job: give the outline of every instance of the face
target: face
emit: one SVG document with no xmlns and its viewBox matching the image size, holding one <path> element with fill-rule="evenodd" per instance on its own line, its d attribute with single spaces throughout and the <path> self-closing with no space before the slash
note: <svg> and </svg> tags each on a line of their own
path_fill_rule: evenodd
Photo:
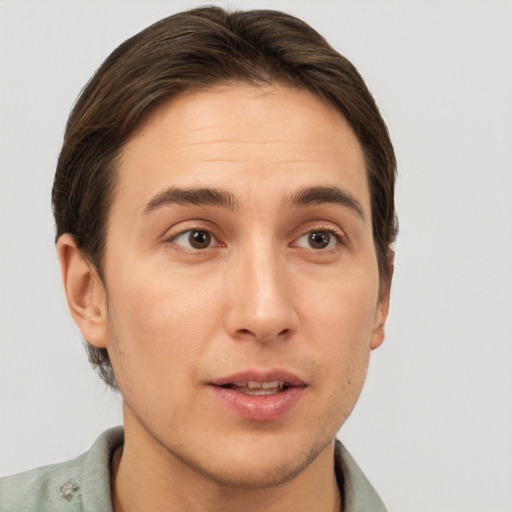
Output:
<svg viewBox="0 0 512 512">
<path fill-rule="evenodd" d="M 175 461 L 214 480 L 233 485 L 266 486 L 289 479 L 332 446 L 332 440 L 358 398 L 366 374 L 370 350 L 381 343 L 388 298 L 379 298 L 379 279 L 372 235 L 369 194 L 362 148 L 346 122 L 329 107 L 307 92 L 276 85 L 264 88 L 234 85 L 180 96 L 158 110 L 130 140 L 123 152 L 108 228 L 105 264 L 106 322 L 104 332 L 94 338 L 96 345 L 107 347 L 125 404 L 127 438 L 158 445 L 162 460 Z"/>
</svg>

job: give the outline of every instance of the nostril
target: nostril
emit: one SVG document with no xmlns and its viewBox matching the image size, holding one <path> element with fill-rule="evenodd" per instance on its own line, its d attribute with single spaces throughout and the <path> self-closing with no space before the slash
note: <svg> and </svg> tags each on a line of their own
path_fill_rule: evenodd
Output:
<svg viewBox="0 0 512 512">
<path fill-rule="evenodd" d="M 244 337 L 249 336 L 261 342 L 271 342 L 272 340 L 276 340 L 282 338 L 286 338 L 292 330 L 288 328 L 286 328 L 280 331 L 276 334 L 260 332 L 245 328 L 238 329 L 238 334 Z"/>
</svg>

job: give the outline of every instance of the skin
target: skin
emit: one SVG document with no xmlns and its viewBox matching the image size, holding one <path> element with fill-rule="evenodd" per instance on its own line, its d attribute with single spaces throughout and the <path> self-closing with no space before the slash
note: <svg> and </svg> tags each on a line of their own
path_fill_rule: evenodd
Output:
<svg viewBox="0 0 512 512">
<path fill-rule="evenodd" d="M 108 349 L 123 399 L 126 437 L 123 455 L 117 454 L 113 484 L 113 498 L 115 511 L 174 510 L 208 511 L 251 510 L 340 510 L 340 501 L 333 468 L 334 437 L 356 403 L 367 372 L 370 351 L 383 343 L 390 287 L 380 285 L 371 225 L 370 197 L 361 145 L 344 119 L 311 93 L 279 85 L 260 87 L 233 84 L 183 95 L 160 107 L 134 135 L 124 148 L 109 221 L 103 282 L 68 234 L 60 237 L 58 248 L 69 306 L 82 334 L 91 344 Z M 245 369 L 290 371 L 306 384 L 297 403 L 283 416 L 273 421 L 252 421 L 235 414 L 212 393 L 211 381 Z M 236 206 L 161 202 L 162 193 L 173 186 L 185 189 L 212 188 L 229 194 Z M 309 204 L 292 204 L 291 198 L 307 187 L 338 187 L 358 205 L 319 201 Z M 190 245 L 190 230 L 201 230 L 212 242 L 203 249 Z M 325 248 L 317 240 L 328 240 Z"/>
</svg>

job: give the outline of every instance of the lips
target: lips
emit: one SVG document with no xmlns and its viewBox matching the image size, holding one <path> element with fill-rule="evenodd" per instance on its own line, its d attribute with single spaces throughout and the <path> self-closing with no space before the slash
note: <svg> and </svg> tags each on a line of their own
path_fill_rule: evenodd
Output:
<svg viewBox="0 0 512 512">
<path fill-rule="evenodd" d="M 221 402 L 225 406 L 233 413 L 242 418 L 253 421 L 272 421 L 283 417 L 299 402 L 302 395 L 307 386 L 301 379 L 291 373 L 281 370 L 276 370 L 268 372 L 248 371 L 217 379 L 210 383 L 210 388 Z"/>
<path fill-rule="evenodd" d="M 271 395 L 280 392 L 289 387 L 284 381 L 278 380 L 266 382 L 248 381 L 235 381 L 224 386 L 225 388 L 246 394 L 253 395 Z"/>
<path fill-rule="evenodd" d="M 306 386 L 306 383 L 289 371 L 276 369 L 276 370 L 263 371 L 253 370 L 240 372 L 213 380 L 211 384 L 215 386 L 228 386 L 237 383 L 247 383 L 251 382 L 259 384 L 268 383 L 279 381 L 288 387 L 302 386 Z"/>
</svg>

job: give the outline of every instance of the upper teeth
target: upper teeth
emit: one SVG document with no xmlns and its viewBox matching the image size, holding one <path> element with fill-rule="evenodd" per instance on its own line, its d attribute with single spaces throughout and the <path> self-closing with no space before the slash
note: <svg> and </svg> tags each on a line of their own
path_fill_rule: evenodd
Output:
<svg viewBox="0 0 512 512">
<path fill-rule="evenodd" d="M 265 382 L 247 381 L 242 381 L 232 382 L 233 386 L 240 387 L 247 387 L 253 389 L 268 389 L 282 387 L 284 386 L 284 382 L 279 380 L 272 381 Z"/>
</svg>

